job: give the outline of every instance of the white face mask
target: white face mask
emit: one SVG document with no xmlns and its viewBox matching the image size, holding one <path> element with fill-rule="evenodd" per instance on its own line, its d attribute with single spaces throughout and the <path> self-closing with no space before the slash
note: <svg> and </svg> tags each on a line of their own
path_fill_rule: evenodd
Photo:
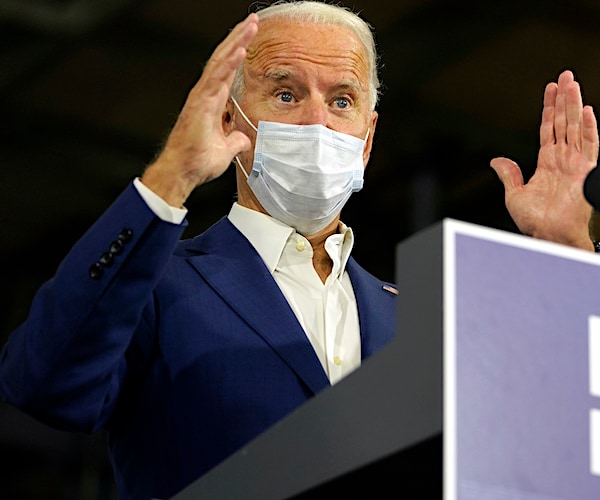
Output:
<svg viewBox="0 0 600 500">
<path fill-rule="evenodd" d="M 237 156 L 236 161 L 244 174 L 251 189 L 265 210 L 273 217 L 296 229 L 300 234 L 307 235 L 313 234 L 326 227 L 340 212 L 352 193 L 362 189 L 364 172 L 363 153 L 366 141 L 347 134 L 337 132 L 320 125 L 295 125 L 260 121 L 257 129 L 244 114 L 236 101 L 232 98 L 237 109 L 247 122 L 257 133 L 252 170 L 248 176 Z"/>
</svg>

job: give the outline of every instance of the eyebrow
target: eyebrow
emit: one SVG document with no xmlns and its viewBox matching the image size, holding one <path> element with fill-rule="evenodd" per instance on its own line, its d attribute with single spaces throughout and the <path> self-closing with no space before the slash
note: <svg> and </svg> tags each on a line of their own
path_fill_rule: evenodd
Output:
<svg viewBox="0 0 600 500">
<path fill-rule="evenodd" d="M 286 80 L 291 80 L 292 82 L 295 80 L 294 76 L 292 72 L 286 69 L 276 69 L 268 71 L 264 74 L 265 78 L 274 82 L 279 83 Z M 334 87 L 338 90 L 344 90 L 360 92 L 360 91 L 364 90 L 361 85 L 357 82 L 352 80 L 345 80 L 337 83 Z"/>
<path fill-rule="evenodd" d="M 292 75 L 289 70 L 281 69 L 274 69 L 276 70 L 271 70 L 265 73 L 265 79 L 272 80 L 278 82 L 282 80 L 288 79 L 292 79 Z"/>
</svg>

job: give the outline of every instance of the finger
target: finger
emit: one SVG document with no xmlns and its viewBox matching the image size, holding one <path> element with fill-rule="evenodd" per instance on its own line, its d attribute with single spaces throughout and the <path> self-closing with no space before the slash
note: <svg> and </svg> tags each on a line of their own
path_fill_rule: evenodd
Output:
<svg viewBox="0 0 600 500">
<path fill-rule="evenodd" d="M 540 144 L 541 146 L 554 144 L 556 139 L 555 136 L 554 126 L 555 114 L 555 107 L 558 88 L 557 84 L 553 82 L 547 84 L 544 94 L 544 104 L 542 114 L 542 119 L 540 129 Z"/>
<path fill-rule="evenodd" d="M 579 84 L 576 82 L 570 82 L 566 89 L 566 95 L 565 104 L 566 108 L 567 134 L 567 143 L 576 147 L 577 151 L 581 151 L 582 145 L 582 120 L 583 106 L 581 92 Z"/>
<path fill-rule="evenodd" d="M 558 82 L 559 87 L 563 86 L 564 87 L 568 86 L 570 83 L 575 81 L 575 78 L 573 72 L 569 70 L 565 70 L 559 75 Z"/>
<path fill-rule="evenodd" d="M 258 30 L 258 17 L 255 13 L 251 13 L 244 21 L 238 23 L 225 39 L 218 45 L 205 66 L 202 77 L 196 85 L 193 90 L 201 89 L 205 94 L 213 94 L 222 90 L 222 86 L 225 84 L 228 90 L 235 75 L 236 70 L 243 61 L 246 55 L 246 50 L 252 40 L 255 36 Z"/>
<path fill-rule="evenodd" d="M 598 132 L 597 121 L 592 107 L 588 105 L 583 108 L 582 129 L 582 151 L 585 157 L 595 165 L 597 164 L 599 147 L 599 136 Z"/>
<path fill-rule="evenodd" d="M 570 80 L 565 74 L 568 72 L 563 72 L 560 76 L 558 81 L 554 120 L 554 127 L 556 142 L 557 144 L 566 142 L 567 138 L 567 128 L 566 105 L 567 86 Z"/>
<path fill-rule="evenodd" d="M 515 162 L 507 158 L 498 157 L 491 160 L 490 165 L 496 173 L 503 184 L 507 195 L 522 187 L 524 183 L 521 170 Z"/>
<path fill-rule="evenodd" d="M 224 40 L 218 45 L 213 54 L 209 60 L 217 68 L 221 68 L 223 64 L 237 68 L 237 64 L 231 64 L 232 60 L 241 52 L 239 49 L 246 49 L 252 39 L 256 34 L 258 30 L 258 16 L 254 13 L 252 13 L 234 27 Z"/>
</svg>

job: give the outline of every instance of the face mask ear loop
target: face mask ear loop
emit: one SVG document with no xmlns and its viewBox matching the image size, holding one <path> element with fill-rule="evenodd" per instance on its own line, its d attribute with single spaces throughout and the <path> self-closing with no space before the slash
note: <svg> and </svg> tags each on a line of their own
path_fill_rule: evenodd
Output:
<svg viewBox="0 0 600 500">
<path fill-rule="evenodd" d="M 237 109 L 246 122 L 254 129 L 254 131 L 258 133 L 258 129 L 253 124 L 242 110 L 238 103 L 237 103 L 236 99 L 231 96 L 231 99 Z"/>
<path fill-rule="evenodd" d="M 236 155 L 234 158 L 234 160 L 237 166 L 239 167 L 243 174 L 248 180 L 249 176 L 246 172 L 241 163 L 238 156 Z"/>
<path fill-rule="evenodd" d="M 370 131 L 370 127 L 369 127 L 365 136 L 364 141 L 363 153 L 364 153 L 369 135 Z"/>
<path fill-rule="evenodd" d="M 254 130 L 254 131 L 258 133 L 258 130 L 252 123 L 243 111 L 233 96 L 230 96 L 233 103 L 241 115 L 244 119 Z M 240 169 L 246 178 L 247 179 L 250 177 L 243 167 L 240 160 L 237 154 L 234 158 L 237 165 Z"/>
</svg>

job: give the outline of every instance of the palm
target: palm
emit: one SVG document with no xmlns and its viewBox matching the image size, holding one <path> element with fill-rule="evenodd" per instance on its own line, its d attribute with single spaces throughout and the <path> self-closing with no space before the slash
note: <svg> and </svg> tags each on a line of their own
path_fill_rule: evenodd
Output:
<svg viewBox="0 0 600 500">
<path fill-rule="evenodd" d="M 583 184 L 588 173 L 596 164 L 598 153 L 598 133 L 593 112 L 589 106 L 583 107 L 578 84 L 574 80 L 571 72 L 567 71 L 560 75 L 558 84 L 548 84 L 544 99 L 544 109 L 540 131 L 540 147 L 536 172 L 525 185 L 519 167 L 513 162 L 505 158 L 495 158 L 491 163 L 504 184 L 506 192 L 505 199 L 508 211 L 521 232 L 536 237 L 584 248 L 591 246 L 588 227 L 592 209 L 583 196 Z"/>
</svg>

